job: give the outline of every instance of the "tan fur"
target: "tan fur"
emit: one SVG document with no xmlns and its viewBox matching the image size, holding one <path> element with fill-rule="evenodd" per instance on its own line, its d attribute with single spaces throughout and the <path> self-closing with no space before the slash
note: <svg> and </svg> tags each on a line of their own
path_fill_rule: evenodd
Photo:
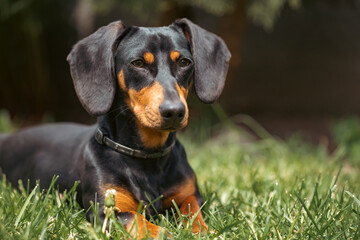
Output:
<svg viewBox="0 0 360 240">
<path fill-rule="evenodd" d="M 196 189 L 196 183 L 195 176 L 193 176 L 185 181 L 185 182 L 179 184 L 171 189 L 164 197 L 163 204 L 165 208 L 169 208 L 173 206 L 172 200 L 173 201 L 174 200 L 177 205 L 180 206 L 187 197 L 192 195 L 195 193 Z"/>
<path fill-rule="evenodd" d="M 184 31 L 184 33 L 189 43 L 190 43 L 190 37 L 188 32 L 186 31 Z"/>
<path fill-rule="evenodd" d="M 103 194 L 105 195 L 106 190 L 111 189 L 117 190 L 116 191 L 115 200 L 115 207 L 116 205 L 118 211 L 122 212 L 133 211 L 137 211 L 139 204 L 134 198 L 131 193 L 127 191 L 128 190 L 122 188 L 116 187 L 109 185 L 105 185 L 103 188 Z"/>
<path fill-rule="evenodd" d="M 179 206 L 182 215 L 188 215 L 192 216 L 198 213 L 193 224 L 192 229 L 192 233 L 199 233 L 201 228 L 206 231 L 208 227 L 203 218 L 201 211 L 199 211 L 200 207 L 198 203 L 195 195 L 196 187 L 196 181 L 195 176 L 188 178 L 185 182 L 179 184 L 169 191 L 169 194 L 165 194 L 163 202 L 163 206 L 166 208 L 170 208 L 174 205 L 172 201 L 175 201 L 176 205 Z"/>
<path fill-rule="evenodd" d="M 169 131 L 158 130 L 161 126 L 162 122 L 162 118 L 159 111 L 159 107 L 162 102 L 164 98 L 163 89 L 159 83 L 155 81 L 152 85 L 142 89 L 140 91 L 136 91 L 130 88 L 128 92 L 129 97 L 128 104 L 136 116 L 137 118 L 137 123 L 140 137 L 142 142 L 146 147 L 153 148 L 159 147 L 163 145 L 168 137 Z"/>
<path fill-rule="evenodd" d="M 161 85 L 156 81 L 149 86 L 144 88 L 139 91 L 133 89 L 129 89 L 128 92 L 129 98 L 129 102 L 130 106 L 134 113 L 140 121 L 144 126 L 152 128 L 156 128 L 161 126 L 162 119 L 159 110 L 159 106 L 162 102 L 164 98 L 163 89 Z"/>
<path fill-rule="evenodd" d="M 180 98 L 181 102 L 184 104 L 185 108 L 185 115 L 181 123 L 181 128 L 183 128 L 187 126 L 189 114 L 188 108 L 186 100 L 188 93 L 188 89 L 185 88 L 181 86 L 181 88 L 176 82 L 176 88 Z"/>
<path fill-rule="evenodd" d="M 153 148 L 160 147 L 164 145 L 167 139 L 170 132 L 168 131 L 157 130 L 155 129 L 149 128 L 144 126 L 140 123 L 136 124 L 138 125 L 139 134 L 142 142 L 146 147 Z"/>
<path fill-rule="evenodd" d="M 165 233 L 165 230 L 162 228 L 153 224 L 146 220 L 144 216 L 140 214 L 137 214 L 139 204 L 127 190 L 119 187 L 115 187 L 111 185 L 104 185 L 103 189 L 104 196 L 107 189 L 112 189 L 116 190 L 115 201 L 116 210 L 120 212 L 128 212 L 133 214 L 133 220 L 125 225 L 126 229 L 134 239 L 143 239 L 148 235 L 157 240 L 161 232 Z"/>
<path fill-rule="evenodd" d="M 202 231 L 207 231 L 208 227 L 203 218 L 202 213 L 199 209 L 200 209 L 196 196 L 192 195 L 185 198 L 182 204 L 181 203 L 180 211 L 182 215 L 188 215 L 192 217 L 194 215 L 198 213 L 198 214 L 195 219 L 192 226 L 192 232 L 198 234 L 200 231 L 200 227 Z M 186 224 L 186 219 L 185 222 Z"/>
<path fill-rule="evenodd" d="M 144 59 L 147 64 L 152 64 L 154 61 L 154 55 L 152 53 L 148 52 L 147 52 L 143 54 L 144 58 Z"/>
<path fill-rule="evenodd" d="M 154 224 L 149 222 L 143 215 L 139 214 L 138 214 L 134 211 L 130 212 L 133 214 L 134 218 L 131 222 L 126 225 L 126 229 L 134 239 L 147 239 L 147 236 L 149 236 L 153 239 L 159 239 L 161 233 L 165 234 L 166 233 L 165 229 Z"/>
<path fill-rule="evenodd" d="M 132 89 L 127 89 L 125 82 L 123 70 L 121 70 L 118 75 L 118 84 L 122 90 L 128 93 L 128 97 L 125 101 L 132 111 L 136 116 L 136 121 L 140 138 L 144 146 L 150 148 L 156 148 L 164 145 L 170 132 L 168 131 L 160 130 L 162 123 L 162 118 L 159 111 L 159 107 L 164 98 L 163 87 L 156 81 L 149 86 L 144 88 L 139 91 Z M 184 118 L 180 124 L 180 129 L 186 126 L 188 122 L 188 108 L 186 100 L 189 90 L 176 84 L 176 88 L 181 101 L 185 107 L 185 114 Z"/>
<path fill-rule="evenodd" d="M 118 81 L 120 88 L 124 91 L 126 91 L 125 79 L 124 78 L 123 70 L 122 68 L 118 75 Z"/>
<path fill-rule="evenodd" d="M 178 51 L 173 51 L 170 53 L 170 57 L 173 62 L 174 62 L 179 58 L 180 54 Z"/>
</svg>

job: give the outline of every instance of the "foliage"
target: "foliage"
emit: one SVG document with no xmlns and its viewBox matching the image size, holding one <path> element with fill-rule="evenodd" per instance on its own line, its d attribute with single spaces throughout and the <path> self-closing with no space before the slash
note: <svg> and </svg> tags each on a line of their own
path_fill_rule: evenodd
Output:
<svg viewBox="0 0 360 240">
<path fill-rule="evenodd" d="M 0 22 L 6 20 L 12 16 L 25 9 L 30 4 L 31 0 L 15 0 L 17 1 L 11 0 L 0 0 Z"/>
<path fill-rule="evenodd" d="M 203 208 L 205 219 L 214 233 L 197 236 L 192 235 L 190 228 L 183 220 L 186 216 L 180 216 L 180 221 L 174 221 L 176 208 L 164 215 L 150 216 L 151 221 L 167 229 L 173 239 L 220 239 L 261 239 L 360 239 L 360 192 L 358 167 L 345 159 L 342 151 L 336 151 L 333 155 L 329 155 L 324 147 L 310 145 L 295 139 L 285 143 L 270 137 L 254 142 L 234 127 L 218 127 L 218 131 L 212 132 L 213 138 L 195 140 L 191 137 L 196 130 L 190 129 L 191 135 L 182 134 L 180 137 L 186 148 L 190 162 L 197 174 L 199 185 L 203 192 L 206 203 Z M 0 235 L 5 239 L 116 239 L 127 234 L 114 215 L 109 216 L 109 228 L 106 232 L 96 217 L 92 224 L 85 220 L 85 213 L 77 206 L 73 189 L 61 197 L 53 183 L 48 191 L 44 192 L 36 188 L 30 192 L 21 187 L 19 191 L 14 189 L 4 179 L 0 183 Z"/>
<path fill-rule="evenodd" d="M 301 0 L 249 0 L 248 3 L 248 7 L 247 14 L 251 21 L 258 25 L 262 26 L 266 31 L 272 31 L 275 23 L 277 19 L 280 15 L 285 6 L 289 6 L 290 8 L 295 10 L 301 8 Z"/>
<path fill-rule="evenodd" d="M 171 0 L 108 0 L 100 1 L 90 0 L 93 7 L 93 11 L 99 14 L 105 15 L 114 9 L 125 9 L 129 12 L 145 21 L 171 8 L 172 4 L 176 2 L 179 6 L 186 7 L 197 7 L 207 12 L 216 16 L 221 16 L 232 11 L 234 8 L 237 1 L 244 1 L 242 0 Z M 256 24 L 262 26 L 265 30 L 270 31 L 273 29 L 275 21 L 280 15 L 282 10 L 285 6 L 289 6 L 292 9 L 300 9 L 302 0 L 247 0 L 246 2 L 248 6 L 247 10 L 247 14 L 250 20 Z M 0 0 L 0 20 L 4 21 L 14 15 L 31 7 L 34 1 L 28 0 L 19 0 L 15 1 L 5 0 Z"/>
<path fill-rule="evenodd" d="M 210 13 L 215 15 L 220 16 L 224 15 L 226 13 L 231 12 L 234 7 L 236 0 L 214 0 L 210 1 L 206 0 L 175 0 L 181 5 L 185 5 L 198 7 Z"/>
<path fill-rule="evenodd" d="M 234 5 L 234 0 L 213 0 L 209 1 L 203 0 L 150 0 L 126 0 L 122 1 L 112 0 L 108 0 L 100 2 L 93 1 L 93 5 L 95 10 L 100 13 L 104 14 L 108 12 L 115 6 L 122 6 L 135 15 L 142 17 L 147 14 L 149 8 L 160 13 L 166 10 L 170 7 L 172 3 L 178 3 L 179 5 L 184 7 L 189 6 L 194 6 L 203 9 L 211 14 L 215 15 L 220 16 L 230 11 Z"/>
<path fill-rule="evenodd" d="M 103 15 L 107 14 L 114 9 L 126 9 L 126 13 L 127 12 L 131 13 L 139 18 L 144 21 L 148 19 L 152 16 L 157 15 L 166 8 L 167 3 L 163 0 L 126 0 L 122 1 L 114 0 L 106 0 L 104 1 L 91 1 L 94 11 L 99 14 Z M 151 9 L 151 11 L 148 10 Z"/>
<path fill-rule="evenodd" d="M 331 128 L 333 137 L 335 142 L 339 147 L 339 148 L 343 148 L 349 158 L 356 163 L 360 165 L 360 123 L 359 119 L 355 116 L 348 116 L 334 123 Z"/>
<path fill-rule="evenodd" d="M 104 14 L 108 13 L 115 6 L 120 7 L 120 5 L 141 18 L 147 19 L 150 17 L 148 9 L 151 9 L 159 14 L 171 7 L 171 3 L 176 2 L 179 6 L 186 7 L 197 7 L 207 12 L 216 16 L 220 16 L 232 12 L 237 2 L 243 0 L 210 0 L 212 1 L 204 0 L 174 0 L 170 1 L 166 0 L 125 0 L 120 2 L 116 0 L 107 0 L 102 2 L 94 1 L 93 2 L 94 9 L 98 12 Z M 275 22 L 280 15 L 282 10 L 285 6 L 289 6 L 292 9 L 299 9 L 301 5 L 301 0 L 247 0 L 247 14 L 250 20 L 256 24 L 262 26 L 265 30 L 270 31 L 273 29 Z M 152 16 L 155 14 L 152 11 Z"/>
<path fill-rule="evenodd" d="M 11 132 L 15 130 L 16 129 L 15 125 L 11 120 L 9 112 L 5 110 L 0 110 L 0 133 L 5 132 Z"/>
</svg>

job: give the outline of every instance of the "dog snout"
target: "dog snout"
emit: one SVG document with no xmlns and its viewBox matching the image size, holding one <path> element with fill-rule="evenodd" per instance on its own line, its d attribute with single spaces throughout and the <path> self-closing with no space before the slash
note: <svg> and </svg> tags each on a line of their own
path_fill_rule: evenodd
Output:
<svg viewBox="0 0 360 240">
<path fill-rule="evenodd" d="M 184 104 L 180 101 L 172 102 L 174 101 L 165 101 L 159 106 L 159 110 L 162 118 L 165 124 L 171 126 L 175 126 L 179 124 L 184 118 L 185 116 L 185 108 Z"/>
</svg>

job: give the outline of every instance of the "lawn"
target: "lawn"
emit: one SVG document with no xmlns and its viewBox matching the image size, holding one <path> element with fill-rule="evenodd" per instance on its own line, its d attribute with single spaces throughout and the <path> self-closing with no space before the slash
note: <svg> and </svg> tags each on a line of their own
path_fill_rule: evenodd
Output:
<svg viewBox="0 0 360 240">
<path fill-rule="evenodd" d="M 189 227 L 182 221 L 174 221 L 175 210 L 165 215 L 151 216 L 151 221 L 166 228 L 174 239 L 360 239 L 360 181 L 359 164 L 348 156 L 346 148 L 341 147 L 330 155 L 324 146 L 314 146 L 294 137 L 284 142 L 266 134 L 262 140 L 254 141 L 243 132 L 231 124 L 223 124 L 209 130 L 189 129 L 179 137 L 187 150 L 189 161 L 197 175 L 199 184 L 206 202 L 203 208 L 205 219 L 214 234 L 192 235 Z M 53 186 L 46 192 L 37 188 L 28 190 L 26 184 L 19 190 L 14 190 L 3 178 L 0 184 L 0 239 L 117 239 L 126 234 L 121 224 L 116 221 L 113 216 L 109 217 L 109 229 L 103 233 L 102 225 L 95 219 L 92 223 L 85 220 L 85 210 L 80 209 L 76 202 L 74 189 L 60 195 Z"/>
</svg>

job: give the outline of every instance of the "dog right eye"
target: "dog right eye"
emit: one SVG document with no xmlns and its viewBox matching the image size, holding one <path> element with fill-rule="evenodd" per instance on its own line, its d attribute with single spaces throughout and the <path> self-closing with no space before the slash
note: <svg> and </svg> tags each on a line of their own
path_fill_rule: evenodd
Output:
<svg viewBox="0 0 360 240">
<path fill-rule="evenodd" d="M 131 62 L 135 67 L 139 68 L 143 68 L 144 66 L 144 61 L 139 59 L 140 60 L 136 60 L 132 62 Z"/>
<path fill-rule="evenodd" d="M 189 59 L 185 58 L 181 59 L 179 62 L 179 66 L 183 68 L 188 66 L 192 63 L 191 62 Z"/>
</svg>

